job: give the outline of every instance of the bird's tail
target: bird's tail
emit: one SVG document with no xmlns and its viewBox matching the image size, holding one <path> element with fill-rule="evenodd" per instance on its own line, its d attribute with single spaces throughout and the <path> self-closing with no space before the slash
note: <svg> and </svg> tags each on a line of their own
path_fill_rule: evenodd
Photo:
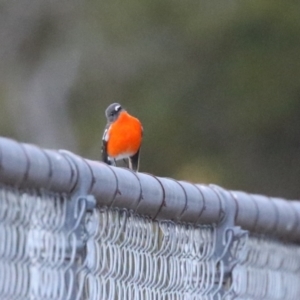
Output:
<svg viewBox="0 0 300 300">
<path fill-rule="evenodd" d="M 135 154 L 129 158 L 129 168 L 134 171 L 137 172 L 138 172 L 139 168 L 139 161 L 140 149 L 139 149 L 136 154 Z"/>
</svg>

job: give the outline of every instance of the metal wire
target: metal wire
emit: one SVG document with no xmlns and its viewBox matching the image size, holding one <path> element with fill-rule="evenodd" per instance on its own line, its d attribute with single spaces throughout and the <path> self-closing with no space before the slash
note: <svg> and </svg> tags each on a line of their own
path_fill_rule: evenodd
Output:
<svg viewBox="0 0 300 300">
<path fill-rule="evenodd" d="M 234 292 L 238 297 L 238 299 L 271 299 L 275 300 L 280 299 L 288 300 L 293 299 L 299 299 L 300 291 L 299 280 L 300 282 L 300 248 L 298 245 L 286 244 L 269 238 L 265 236 L 251 236 L 246 243 L 244 253 L 240 253 L 239 264 L 233 270 L 232 274 L 233 288 Z"/>
<path fill-rule="evenodd" d="M 245 299 L 278 299 L 295 300 L 300 298 L 300 248 L 297 244 L 285 243 L 266 236 L 240 234 L 235 236 L 235 229 L 225 230 L 223 244 L 217 244 L 217 225 L 195 225 L 170 221 L 154 221 L 148 217 L 123 209 L 100 207 L 86 212 L 87 204 L 80 198 L 75 200 L 73 224 L 69 224 L 71 212 L 70 196 L 38 190 L 23 190 L 1 185 L 0 190 L 0 300 L 55 300 L 59 299 L 68 300 L 123 300 L 164 299 L 168 300 Z M 226 253 L 230 253 L 230 261 L 225 261 Z"/>
<path fill-rule="evenodd" d="M 214 236 L 215 230 L 213 226 L 199 226 L 181 225 L 170 222 L 157 222 L 141 216 L 125 211 L 113 209 L 95 209 L 88 219 L 86 226 L 89 236 L 87 243 L 87 249 L 88 257 L 85 270 L 86 278 L 84 299 L 202 299 L 214 287 L 216 272 L 216 262 L 212 259 L 215 240 Z"/>
<path fill-rule="evenodd" d="M 15 189 L 1 186 L 0 192 L 0 300 L 29 299 L 70 299 L 73 288 L 74 290 L 76 272 L 74 271 L 76 252 L 76 238 L 73 232 L 65 232 L 64 227 L 66 216 L 66 206 L 67 198 L 62 195 L 52 194 L 40 191 L 19 191 Z"/>
</svg>

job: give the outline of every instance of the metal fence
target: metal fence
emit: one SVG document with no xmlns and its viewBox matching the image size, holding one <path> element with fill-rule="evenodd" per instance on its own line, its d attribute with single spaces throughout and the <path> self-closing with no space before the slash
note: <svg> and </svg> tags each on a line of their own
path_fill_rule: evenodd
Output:
<svg viewBox="0 0 300 300">
<path fill-rule="evenodd" d="M 99 162 L 87 160 L 66 151 L 43 150 L 32 145 L 22 144 L 0 137 L 0 300 L 34 299 L 87 299 L 91 300 L 108 299 L 163 299 L 167 300 L 218 299 L 300 299 L 300 202 L 224 190 L 218 186 L 193 184 L 112 167 Z"/>
</svg>

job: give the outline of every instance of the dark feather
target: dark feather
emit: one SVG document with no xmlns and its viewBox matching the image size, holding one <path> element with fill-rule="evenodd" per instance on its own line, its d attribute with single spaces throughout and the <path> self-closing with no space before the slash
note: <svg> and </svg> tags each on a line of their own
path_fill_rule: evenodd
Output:
<svg viewBox="0 0 300 300">
<path fill-rule="evenodd" d="M 107 142 L 103 140 L 102 143 L 102 147 L 101 151 L 102 155 L 102 161 L 108 164 L 110 164 L 110 162 L 108 158 L 107 149 Z"/>
<path fill-rule="evenodd" d="M 136 172 L 138 171 L 139 167 L 139 159 L 140 149 L 139 149 L 136 154 L 135 154 L 129 158 L 129 165 L 130 169 L 131 169 Z"/>
<path fill-rule="evenodd" d="M 102 146 L 101 151 L 102 157 L 102 161 L 110 165 L 111 163 L 111 162 L 108 157 L 107 150 L 107 144 L 106 137 L 107 131 L 110 125 L 111 124 L 107 124 L 107 126 L 105 128 L 104 133 L 102 139 Z"/>
</svg>

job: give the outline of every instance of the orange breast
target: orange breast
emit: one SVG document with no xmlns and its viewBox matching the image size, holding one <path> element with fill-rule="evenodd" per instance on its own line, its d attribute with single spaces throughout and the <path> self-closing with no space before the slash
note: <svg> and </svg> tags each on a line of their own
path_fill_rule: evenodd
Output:
<svg viewBox="0 0 300 300">
<path fill-rule="evenodd" d="M 110 127 L 108 133 L 109 137 L 107 147 L 107 152 L 109 156 L 115 158 L 122 155 L 126 155 L 131 156 L 135 154 L 141 146 L 142 136 L 142 126 L 139 120 L 125 112 L 121 112 L 118 118 Z"/>
</svg>

